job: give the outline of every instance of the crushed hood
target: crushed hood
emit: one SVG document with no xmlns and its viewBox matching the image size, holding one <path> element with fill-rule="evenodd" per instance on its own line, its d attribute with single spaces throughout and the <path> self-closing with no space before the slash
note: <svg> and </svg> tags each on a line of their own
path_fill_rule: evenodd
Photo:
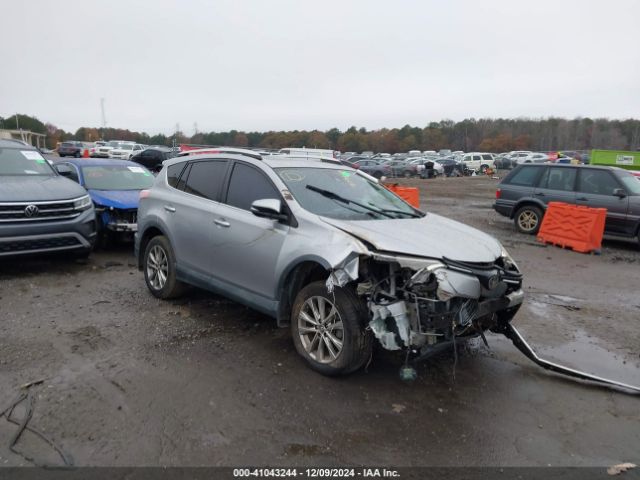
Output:
<svg viewBox="0 0 640 480">
<path fill-rule="evenodd" d="M 373 245 L 376 249 L 391 252 L 423 257 L 444 258 L 466 262 L 493 262 L 501 255 L 502 249 L 501 244 L 493 237 L 476 229 L 450 219 L 434 214 L 428 214 L 421 218 L 374 220 L 351 221 L 320 217 L 323 221 Z"/>
<path fill-rule="evenodd" d="M 0 202 L 18 202 L 59 201 L 72 199 L 87 195 L 85 189 L 75 182 L 69 179 L 56 175 L 52 175 L 48 176 L 44 175 L 21 175 L 19 176 L 2 176 L 0 179 Z"/>
<path fill-rule="evenodd" d="M 139 190 L 117 190 L 113 191 L 105 190 L 98 190 L 90 189 L 89 193 L 94 203 L 98 205 L 120 209 L 137 209 L 139 202 Z"/>
</svg>

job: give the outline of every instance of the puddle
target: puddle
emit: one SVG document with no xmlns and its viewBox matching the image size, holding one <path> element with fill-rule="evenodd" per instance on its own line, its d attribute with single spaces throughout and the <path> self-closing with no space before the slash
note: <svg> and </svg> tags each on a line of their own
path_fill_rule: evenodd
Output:
<svg viewBox="0 0 640 480">
<path fill-rule="evenodd" d="M 569 367 L 602 377 L 640 387 L 640 356 L 633 359 L 607 349 L 597 343 L 593 337 L 589 337 L 585 331 L 577 329 L 574 333 L 574 339 L 559 346 L 545 347 L 538 345 L 533 347 L 541 357 Z"/>
</svg>

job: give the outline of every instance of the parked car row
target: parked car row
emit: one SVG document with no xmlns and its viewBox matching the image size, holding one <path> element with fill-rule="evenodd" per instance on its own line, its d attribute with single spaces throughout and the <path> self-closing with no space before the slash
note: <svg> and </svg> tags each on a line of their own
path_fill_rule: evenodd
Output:
<svg viewBox="0 0 640 480">
<path fill-rule="evenodd" d="M 0 256 L 67 251 L 78 256 L 87 256 L 97 243 L 104 245 L 117 236 L 128 236 L 131 240 L 137 227 L 137 210 L 140 191 L 151 186 L 155 177 L 148 169 L 134 162 L 110 159 L 93 159 L 81 158 L 61 159 L 55 162 L 45 159 L 36 148 L 15 140 L 0 140 L 0 232 Z"/>
<path fill-rule="evenodd" d="M 49 163 L 36 149 L 21 142 L 0 140 L 0 174 L 4 188 L 0 189 L 0 256 L 63 251 L 86 256 L 94 244 L 113 233 L 133 234 L 136 259 L 150 293 L 163 300 L 178 297 L 191 285 L 221 294 L 274 317 L 278 325 L 290 328 L 295 348 L 312 369 L 326 375 L 348 374 L 362 368 L 370 356 L 375 341 L 385 349 L 430 355 L 488 331 L 507 331 L 523 300 L 522 273 L 498 240 L 473 228 L 411 206 L 363 172 L 380 165 L 387 173 L 422 166 L 426 171 L 447 164 L 457 168 L 478 159 L 459 162 L 452 156 L 412 156 L 405 160 L 389 158 L 353 169 L 334 159 L 303 155 L 260 155 L 253 151 L 225 148 L 193 150 L 165 160 L 157 177 L 137 162 L 109 159 L 70 159 Z M 640 182 L 630 173 L 617 168 L 533 163 L 520 165 L 504 178 L 496 194 L 495 210 L 513 218 L 519 231 L 536 232 L 549 199 L 608 208 L 606 232 L 637 238 L 640 221 Z"/>
</svg>

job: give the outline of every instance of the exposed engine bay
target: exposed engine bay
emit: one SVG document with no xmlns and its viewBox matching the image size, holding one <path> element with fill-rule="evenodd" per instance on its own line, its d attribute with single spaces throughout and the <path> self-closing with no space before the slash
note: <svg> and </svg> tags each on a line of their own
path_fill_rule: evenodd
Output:
<svg viewBox="0 0 640 480">
<path fill-rule="evenodd" d="M 358 295 L 366 299 L 371 315 L 369 326 L 383 347 L 389 350 L 413 349 L 426 356 L 439 344 L 455 342 L 455 338 L 483 335 L 483 331 L 496 325 L 496 317 L 499 311 L 504 321 L 510 321 L 524 298 L 521 289 L 522 277 L 515 264 L 506 254 L 493 264 L 470 264 L 444 259 L 439 261 L 377 253 L 359 263 L 359 279 L 356 285 Z"/>
</svg>

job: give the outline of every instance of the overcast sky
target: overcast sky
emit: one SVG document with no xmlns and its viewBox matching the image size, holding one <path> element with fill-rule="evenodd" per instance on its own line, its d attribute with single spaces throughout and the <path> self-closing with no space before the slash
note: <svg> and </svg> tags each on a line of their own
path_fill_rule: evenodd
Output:
<svg viewBox="0 0 640 480">
<path fill-rule="evenodd" d="M 304 129 L 400 127 L 407 123 L 420 126 L 446 118 L 539 116 L 640 118 L 640 0 L 577 1 L 509 0 L 307 0 L 107 0 L 26 0 L 2 2 L 0 20 L 3 41 L 0 72 L 0 117 L 24 112 L 71 131 L 81 126 L 101 126 L 100 98 L 105 97 L 107 125 L 152 133 L 173 133 L 178 122 L 185 133 L 192 135 L 196 121 L 199 131 Z"/>
</svg>

